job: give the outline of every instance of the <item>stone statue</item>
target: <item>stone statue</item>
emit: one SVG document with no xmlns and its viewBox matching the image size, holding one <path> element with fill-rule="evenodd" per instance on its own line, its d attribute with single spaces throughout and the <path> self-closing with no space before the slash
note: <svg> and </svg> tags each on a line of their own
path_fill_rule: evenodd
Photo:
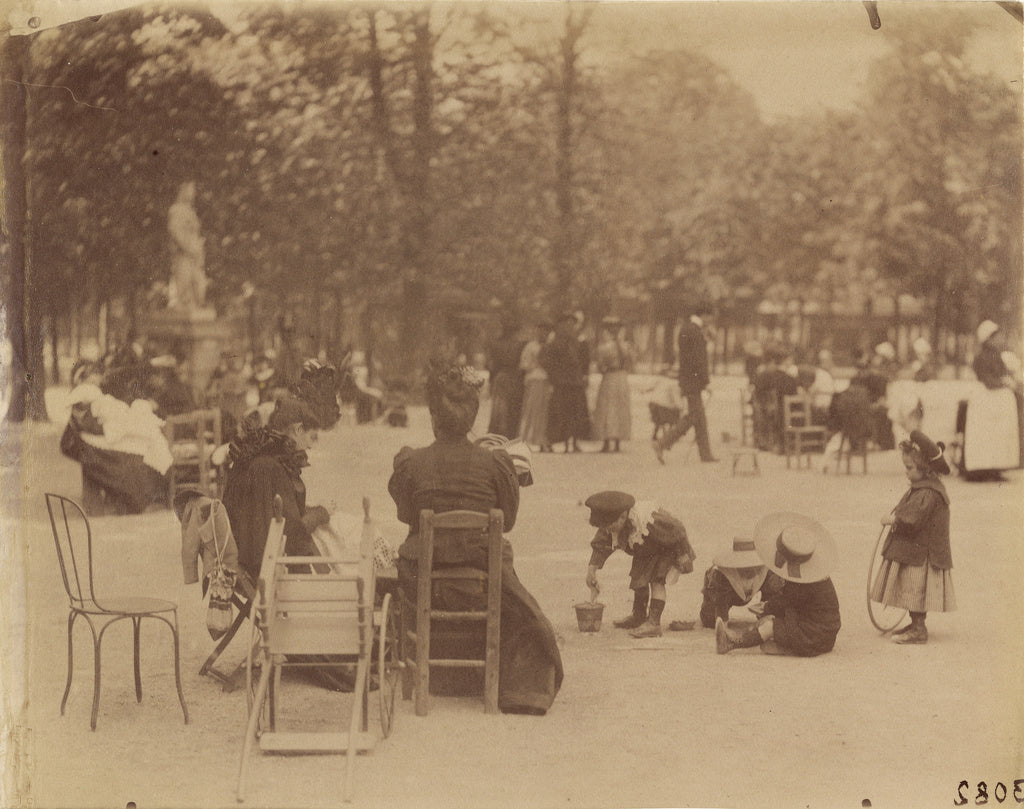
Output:
<svg viewBox="0 0 1024 809">
<path fill-rule="evenodd" d="M 205 255 L 205 240 L 200 234 L 200 223 L 194 208 L 196 189 L 195 183 L 190 181 L 181 184 L 176 201 L 169 208 L 167 226 L 171 241 L 171 276 L 169 286 L 169 307 L 194 313 L 204 308 L 206 288 L 208 284 L 204 269 Z"/>
</svg>

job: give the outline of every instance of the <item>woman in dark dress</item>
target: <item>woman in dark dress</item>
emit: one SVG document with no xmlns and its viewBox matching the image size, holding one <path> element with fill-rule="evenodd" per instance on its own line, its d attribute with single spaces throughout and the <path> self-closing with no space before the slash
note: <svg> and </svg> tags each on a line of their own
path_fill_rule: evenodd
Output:
<svg viewBox="0 0 1024 809">
<path fill-rule="evenodd" d="M 269 526 L 273 516 L 274 495 L 281 495 L 285 520 L 286 554 L 296 556 L 320 555 L 311 532 L 329 521 L 330 515 L 324 507 L 306 508 L 306 489 L 301 477 L 302 469 L 309 464 L 307 452 L 317 440 L 320 424 L 310 405 L 288 395 L 279 400 L 265 427 L 260 426 L 258 414 L 250 414 L 239 423 L 238 433 L 229 446 L 228 467 L 222 499 L 238 546 L 240 567 L 253 583 L 258 579 Z"/>
<path fill-rule="evenodd" d="M 418 533 L 419 515 L 422 508 L 440 512 L 460 509 L 485 512 L 492 508 L 502 509 L 505 532 L 514 527 L 519 503 L 519 486 L 513 461 L 504 450 L 484 448 L 466 437 L 477 415 L 482 378 L 471 368 L 434 362 L 428 372 L 427 399 L 436 441 L 421 449 L 404 448 L 396 455 L 388 489 L 396 504 L 398 519 L 409 526 L 409 534 L 399 549 L 398 574 L 403 586 L 414 587 L 419 553 Z M 561 685 L 563 671 L 553 629 L 536 601 L 519 581 L 514 569 L 511 543 L 503 541 L 502 598 L 499 687 L 499 707 L 503 712 L 543 714 L 549 709 Z M 434 566 L 466 566 L 487 570 L 487 550 L 482 536 L 475 534 L 469 537 L 448 535 L 434 545 Z M 451 609 L 464 608 L 466 595 L 453 586 L 434 595 L 435 606 Z"/>
</svg>

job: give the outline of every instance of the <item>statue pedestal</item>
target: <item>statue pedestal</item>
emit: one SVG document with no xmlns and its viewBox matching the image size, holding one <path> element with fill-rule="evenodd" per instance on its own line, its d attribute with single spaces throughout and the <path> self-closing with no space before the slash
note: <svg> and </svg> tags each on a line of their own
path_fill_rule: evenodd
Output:
<svg viewBox="0 0 1024 809">
<path fill-rule="evenodd" d="M 212 308 L 193 312 L 169 310 L 151 313 L 140 326 L 145 337 L 165 350 L 184 356 L 187 362 L 184 372 L 183 379 L 192 389 L 197 401 L 202 402 L 209 381 L 220 360 L 222 352 L 228 349 L 233 341 L 235 332 L 230 323 L 217 319 Z"/>
</svg>

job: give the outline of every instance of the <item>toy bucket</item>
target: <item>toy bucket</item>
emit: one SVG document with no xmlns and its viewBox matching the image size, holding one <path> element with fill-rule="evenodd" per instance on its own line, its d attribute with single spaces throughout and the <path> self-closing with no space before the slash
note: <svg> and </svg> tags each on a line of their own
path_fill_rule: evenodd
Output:
<svg viewBox="0 0 1024 809">
<path fill-rule="evenodd" d="M 596 601 L 576 603 L 574 607 L 576 614 L 580 632 L 598 632 L 601 626 L 604 604 Z"/>
</svg>

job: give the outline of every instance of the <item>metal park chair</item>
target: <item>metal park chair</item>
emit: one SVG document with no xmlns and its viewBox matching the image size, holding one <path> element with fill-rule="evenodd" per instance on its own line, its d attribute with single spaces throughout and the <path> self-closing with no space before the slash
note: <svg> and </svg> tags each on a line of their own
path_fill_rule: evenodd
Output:
<svg viewBox="0 0 1024 809">
<path fill-rule="evenodd" d="M 130 619 L 133 625 L 135 690 L 137 701 L 141 703 L 142 695 L 140 667 L 140 629 L 143 618 L 153 618 L 169 625 L 173 638 L 175 683 L 185 722 L 190 721 L 181 686 L 177 605 L 171 601 L 143 596 L 98 596 L 94 589 L 94 564 L 92 532 L 84 510 L 72 500 L 53 493 L 46 493 L 45 497 L 63 582 L 70 604 L 68 623 L 68 676 L 60 710 L 63 715 L 70 691 L 73 671 L 73 630 L 75 622 L 80 615 L 88 624 L 93 635 L 94 655 L 94 688 L 90 727 L 96 729 L 101 679 L 101 645 L 104 633 L 111 624 L 123 619 Z"/>
</svg>

